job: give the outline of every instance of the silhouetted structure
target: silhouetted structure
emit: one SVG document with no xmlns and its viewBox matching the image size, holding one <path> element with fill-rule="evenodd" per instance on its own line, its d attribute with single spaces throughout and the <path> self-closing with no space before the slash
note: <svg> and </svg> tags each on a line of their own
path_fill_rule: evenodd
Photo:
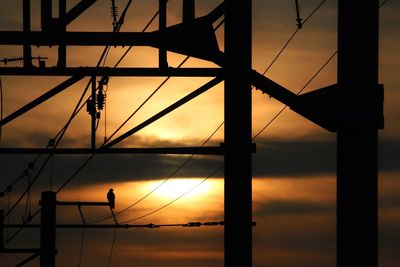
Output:
<svg viewBox="0 0 400 267">
<path fill-rule="evenodd" d="M 52 0 L 41 0 L 41 31 L 30 31 L 30 0 L 23 0 L 23 31 L 1 31 L 0 45 L 22 45 L 24 53 L 24 68 L 0 67 L 0 75 L 46 75 L 73 76 L 9 115 L 0 121 L 0 126 L 8 123 L 86 77 L 91 77 L 92 101 L 96 100 L 96 76 L 176 76 L 213 77 L 215 78 L 152 117 L 100 147 L 95 145 L 96 111 L 94 104 L 89 110 L 92 117 L 91 147 L 76 149 L 24 149 L 0 148 L 0 153 L 111 153 L 140 153 L 215 154 L 224 156 L 225 200 L 225 267 L 252 267 L 252 153 L 256 150 L 252 143 L 251 104 L 251 84 L 289 106 L 294 111 L 329 131 L 337 133 L 337 267 L 377 267 L 377 157 L 377 130 L 383 128 L 383 87 L 378 85 L 378 0 L 338 0 L 338 83 L 299 96 L 260 74 L 252 70 L 252 23 L 252 5 L 250 0 L 226 0 L 206 16 L 195 18 L 195 0 L 184 0 L 182 23 L 168 27 L 166 23 L 167 0 L 159 0 L 159 30 L 151 32 L 117 32 L 118 24 L 114 15 L 114 32 L 67 32 L 66 27 L 97 0 L 81 0 L 67 12 L 65 0 L 59 0 L 59 18 L 52 18 Z M 185 148 L 143 148 L 111 149 L 115 145 L 216 85 L 225 79 L 225 121 L 224 144 L 219 147 Z M 152 46 L 159 50 L 158 68 L 107 68 L 97 67 L 75 68 L 67 67 L 66 46 L 132 46 Z M 43 198 L 41 230 L 41 266 L 53 267 L 55 251 L 54 244 L 45 240 L 53 240 L 55 223 L 54 219 L 56 201 L 54 192 L 43 192 Z M 167 51 L 174 52 L 210 61 L 219 66 L 215 68 L 168 68 Z M 58 46 L 58 59 L 57 68 L 48 68 L 43 64 L 38 68 L 32 65 L 32 45 Z M 225 14 L 225 52 L 219 50 L 212 23 Z M 114 219 L 115 197 L 111 188 L 107 195 L 108 202 L 100 204 L 110 206 Z M 302 25 L 297 7 L 298 28 Z"/>
</svg>

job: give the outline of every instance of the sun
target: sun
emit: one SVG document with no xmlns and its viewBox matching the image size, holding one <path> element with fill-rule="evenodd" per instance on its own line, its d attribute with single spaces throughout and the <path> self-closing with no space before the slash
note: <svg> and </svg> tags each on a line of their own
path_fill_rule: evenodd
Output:
<svg viewBox="0 0 400 267">
<path fill-rule="evenodd" d="M 160 186 L 161 182 L 160 181 L 148 182 L 146 185 L 147 190 L 151 190 L 157 188 L 154 192 L 154 197 L 162 200 L 173 199 L 184 195 L 192 199 L 205 197 L 208 194 L 213 190 L 213 187 L 203 179 L 197 178 L 181 178 L 179 179 L 170 179 L 165 182 Z"/>
</svg>

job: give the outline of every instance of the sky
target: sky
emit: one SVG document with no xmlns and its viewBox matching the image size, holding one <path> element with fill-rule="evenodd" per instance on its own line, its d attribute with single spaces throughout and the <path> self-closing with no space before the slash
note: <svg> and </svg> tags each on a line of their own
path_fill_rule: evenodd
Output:
<svg viewBox="0 0 400 267">
<path fill-rule="evenodd" d="M 253 156 L 253 219 L 257 224 L 253 231 L 253 267 L 336 266 L 336 135 L 323 129 L 288 109 L 273 119 L 284 105 L 253 88 L 252 126 L 258 151 Z M 145 197 L 141 202 L 116 217 L 119 222 L 166 224 L 217 221 L 223 220 L 223 171 L 214 172 L 224 162 L 220 156 L 162 155 L 97 155 L 56 195 L 59 201 L 104 201 L 109 188 L 113 188 L 116 195 L 116 212 L 121 211 Z M 203 227 L 163 227 L 154 229 L 86 230 L 57 230 L 57 249 L 56 266 L 161 266 L 223 266 L 223 226 Z M 384 114 L 386 127 L 379 134 L 379 267 L 399 266 L 400 228 L 400 124 L 396 122 L 400 117 L 400 90 L 399 17 L 400 5 L 398 1 L 388 0 L 380 10 L 379 81 L 385 88 Z M 223 142 L 223 82 L 188 103 L 120 143 L 117 147 L 201 146 L 207 140 L 206 145 L 218 145 Z M 295 36 L 280 56 L 266 72 L 266 76 L 297 94 L 337 49 L 337 1 L 326 0 Z M 45 147 L 66 123 L 81 95 L 88 79 L 84 79 L 2 128 L 0 147 Z M 253 70 L 263 73 L 296 29 L 296 15 L 294 1 L 267 0 L 253 0 Z M 99 145 L 114 132 L 129 115 L 141 105 L 165 78 L 161 77 L 111 77 L 107 88 L 106 109 L 101 112 L 96 140 Z M 25 198 L 6 219 L 6 223 L 21 223 L 22 217 L 37 210 L 41 191 L 59 189 L 89 156 L 85 155 L 55 155 L 46 165 L 31 191 L 31 199 Z M 1 76 L 4 117 L 63 81 L 67 77 Z M 211 78 L 170 78 L 117 134 L 127 131 L 207 82 Z M 68 31 L 112 31 L 111 1 L 100 0 L 68 27 Z M 90 143 L 90 118 L 84 107 L 70 124 L 59 147 L 87 147 Z M 0 155 L 0 190 L 4 191 L 28 166 L 37 155 Z M 129 10 L 122 31 L 140 32 L 157 10 L 157 0 L 135 0 Z M 0 31 L 22 29 L 21 9 L 22 1 L 3 1 L 0 13 Z M 158 50 L 147 47 L 134 47 L 120 64 L 125 67 L 156 67 Z M 103 48 L 99 47 L 68 47 L 68 66 L 95 66 Z M 14 203 L 44 163 L 46 156 L 35 161 L 35 166 L 13 186 L 12 194 L 0 198 L 0 207 L 5 210 Z M 336 57 L 305 87 L 304 93 L 336 83 Z M 6 247 L 38 247 L 39 231 L 24 229 Z M 60 206 L 57 210 L 57 223 L 82 223 L 78 208 Z M 168 26 L 181 22 L 182 0 L 168 0 Z M 102 207 L 85 207 L 82 212 L 87 223 L 110 216 L 109 209 Z M 33 47 L 33 55 L 47 57 L 46 66 L 56 65 L 55 47 Z M 205 15 L 222 1 L 196 1 L 196 16 Z M 0 59 L 21 56 L 23 48 L 16 46 L 0 46 Z M 321 0 L 299 0 L 303 20 L 320 4 Z M 32 0 L 32 30 L 40 30 L 40 0 Z M 30 255 L 0 254 L 2 266 L 13 266 Z M 112 47 L 104 64 L 112 67 L 125 51 L 126 47 Z M 216 67 L 212 63 L 190 58 L 182 67 Z M 169 52 L 168 65 L 177 67 L 185 56 Z M 216 31 L 219 48 L 223 50 L 223 26 Z M 121 13 L 127 0 L 115 0 Z M 80 1 L 68 0 L 68 9 Z M 38 258 L 25 266 L 38 266 Z M 154 22 L 147 31 L 157 30 Z M 19 61 L 6 66 L 22 66 Z M 6 238 L 12 236 L 13 230 L 5 233 Z M 104 223 L 113 223 L 111 218 Z"/>
</svg>

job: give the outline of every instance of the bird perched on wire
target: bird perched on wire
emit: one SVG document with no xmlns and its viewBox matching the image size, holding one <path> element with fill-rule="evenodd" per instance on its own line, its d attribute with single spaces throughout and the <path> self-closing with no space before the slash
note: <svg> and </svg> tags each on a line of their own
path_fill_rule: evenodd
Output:
<svg viewBox="0 0 400 267">
<path fill-rule="evenodd" d="M 107 194 L 107 198 L 110 206 L 110 209 L 114 209 L 115 207 L 115 195 L 112 188 L 110 188 Z"/>
</svg>

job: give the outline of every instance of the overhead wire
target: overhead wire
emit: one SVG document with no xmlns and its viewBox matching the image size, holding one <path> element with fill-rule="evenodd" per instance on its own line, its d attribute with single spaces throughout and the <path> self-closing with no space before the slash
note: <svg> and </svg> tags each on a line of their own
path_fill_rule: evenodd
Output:
<svg viewBox="0 0 400 267">
<path fill-rule="evenodd" d="M 169 203 L 146 214 L 137 218 L 127 221 L 123 222 L 123 223 L 135 221 L 151 215 L 164 208 L 172 204 L 188 193 L 194 189 L 209 178 L 211 176 L 208 176 L 197 185 L 194 186 L 189 190 L 180 196 Z M 268 71 L 277 60 L 295 36 L 299 30 L 298 27 L 286 42 L 285 42 L 284 46 L 280 49 L 278 53 L 263 73 L 264 76 Z M 310 80 L 303 87 L 298 94 L 300 94 L 308 85 L 322 70 L 330 61 L 334 57 L 336 53 L 330 57 Z M 302 25 L 304 25 L 316 12 L 323 4 L 327 0 L 322 0 L 312 11 L 305 19 Z M 253 137 L 253 141 L 256 138 L 284 111 L 285 108 L 278 112 L 274 117 L 257 135 Z M 216 173 L 220 169 L 224 166 L 222 165 L 212 172 L 212 175 Z M 224 21 L 223 19 L 216 28 L 219 28 Z M 225 123 L 223 121 L 219 128 Z"/>
<path fill-rule="evenodd" d="M 80 171 L 81 170 L 86 166 L 95 155 L 95 153 L 94 153 L 79 167 L 77 171 L 74 172 L 60 188 L 57 192 L 61 191 Z M 124 121 L 123 125 L 117 128 L 110 137 L 108 137 L 102 146 L 103 146 L 107 143 L 106 142 L 110 140 L 133 116 L 135 114 L 142 108 L 144 104 L 142 103 L 128 118 L 128 119 Z M 171 76 L 168 76 L 153 92 L 145 101 L 146 102 L 162 87 Z M 178 66 L 177 68 L 181 67 L 190 57 L 191 56 L 187 56 Z M 150 21 L 150 22 L 154 21 L 155 17 L 159 14 L 159 11 L 157 11 Z M 223 21 L 221 21 L 217 27 L 216 26 L 215 30 L 219 28 L 222 25 Z M 151 23 L 148 23 L 145 28 L 147 29 Z M 121 61 L 120 59 L 115 66 L 116 67 Z M 127 54 L 127 52 L 122 55 L 124 58 Z"/>
<path fill-rule="evenodd" d="M 335 51 L 323 64 L 317 71 L 306 83 L 297 93 L 298 96 L 319 74 L 337 54 L 337 51 Z M 280 110 L 279 110 L 273 118 L 254 136 L 252 140 L 254 140 L 268 127 L 281 115 L 288 106 L 286 105 Z"/>
<path fill-rule="evenodd" d="M 114 215 L 118 215 L 130 209 L 138 204 L 149 196 L 153 193 L 171 178 L 191 160 L 194 156 L 196 155 L 192 154 L 168 176 L 157 186 L 138 200 L 129 206 L 118 212 Z M 107 141 L 111 139 L 138 111 L 144 104 L 143 102 L 139 107 L 139 108 L 134 111 L 124 122 L 121 126 L 117 128 L 114 132 L 107 140 Z M 145 101 L 146 103 L 172 76 L 168 76 L 153 92 Z M 209 141 L 222 126 L 224 123 L 223 121 L 210 136 L 206 140 L 201 146 L 202 147 Z M 92 224 L 101 222 L 113 217 L 111 216 L 112 215 L 91 222 Z M 180 68 L 191 56 L 187 56 L 176 68 Z M 219 29 L 224 22 L 224 20 L 221 20 L 214 29 L 215 30 Z M 153 21 L 158 13 L 149 21 Z M 147 24 L 146 28 L 147 27 L 151 24 Z"/>
<path fill-rule="evenodd" d="M 138 217 L 120 223 L 122 223 L 123 224 L 139 220 L 149 216 L 169 206 L 177 201 L 189 193 L 202 184 L 210 178 L 212 177 L 219 171 L 223 168 L 223 165 L 220 165 L 209 175 L 188 190 L 171 201 L 160 207 L 150 212 Z"/>
<path fill-rule="evenodd" d="M 320 69 L 317 70 L 317 71 L 296 94 L 299 95 L 316 77 L 326 66 L 337 54 L 337 49 L 323 64 Z M 268 127 L 281 115 L 288 106 L 286 104 L 281 110 L 277 112 L 275 116 L 253 137 L 253 141 L 255 139 Z M 322 5 L 326 0 L 322 0 L 307 17 L 304 21 L 303 24 L 309 20 L 312 16 Z M 384 0 L 379 6 L 379 8 L 383 7 L 388 1 L 389 0 Z M 263 74 L 265 74 L 269 69 L 271 65 L 266 68 L 266 69 Z M 293 34 L 292 37 L 288 39 L 290 40 L 294 38 Z M 287 46 L 286 42 L 283 49 Z M 280 55 L 282 51 L 282 50 L 277 54 Z M 296 30 L 294 34 L 298 32 Z"/>
<path fill-rule="evenodd" d="M 84 248 L 84 244 L 85 238 L 86 228 L 84 228 L 83 227 L 81 236 L 80 251 L 78 261 L 78 267 L 80 267 L 82 262 Z"/>
<path fill-rule="evenodd" d="M 81 104 L 86 93 L 91 83 L 89 80 L 82 94 L 69 119 L 65 125 L 63 127 L 56 135 L 54 139 L 57 139 L 53 148 L 54 149 L 57 147 L 69 126 L 72 121 L 79 112 L 84 106 L 87 100 L 81 105 Z M 11 208 L 9 212 L 7 212 L 4 216 L 6 217 L 19 203 L 33 184 L 37 179 L 50 159 L 51 155 L 48 155 L 48 156 L 41 168 L 40 168 L 38 173 L 17 201 Z M 107 53 L 107 49 L 110 47 L 108 45 L 103 51 L 98 62 L 96 67 L 100 66 Z M 122 17 L 122 14 L 118 23 L 120 24 L 118 31 L 121 27 L 123 22 L 123 18 L 125 16 L 127 8 L 125 8 L 123 14 L 124 14 Z M 129 7 L 133 0 L 131 0 L 127 3 L 127 7 Z M 41 154 L 33 161 L 35 161 L 43 154 Z"/>
<path fill-rule="evenodd" d="M 136 218 L 122 222 L 123 224 L 139 220 L 149 216 L 167 207 L 175 202 L 192 191 L 203 183 L 216 173 L 221 169 L 223 168 L 223 164 L 222 164 L 208 176 L 185 192 L 173 200 L 166 204 L 150 212 Z M 301 89 L 298 93 L 299 94 L 312 82 L 327 65 L 336 55 L 336 51 L 333 55 L 331 55 L 317 71 L 307 82 Z M 286 106 L 274 116 L 273 119 L 269 121 L 265 127 L 254 136 L 252 140 L 254 141 L 267 127 L 271 125 L 274 120 L 282 113 L 287 106 Z"/>
<path fill-rule="evenodd" d="M 91 161 L 96 154 L 94 153 L 92 153 L 81 165 L 61 186 L 56 192 L 58 193 L 59 192 L 72 180 L 73 180 L 78 173 Z M 114 67 L 115 69 L 121 61 L 120 59 Z M 145 27 L 146 30 L 148 28 L 150 24 L 148 23 Z M 123 57 L 125 57 L 127 54 L 128 53 L 124 53 Z M 153 18 L 152 17 L 151 21 L 154 21 L 154 15 Z M 106 139 L 109 140 L 112 136 Z M 141 108 L 143 105 L 140 106 L 140 107 Z M 121 126 L 119 129 L 122 128 Z M 105 144 L 104 142 L 103 146 Z M 132 117 L 131 115 L 130 118 Z M 157 13 L 158 15 L 158 12 Z M 129 51 L 129 48 L 128 49 Z M 103 54 L 104 56 L 104 53 Z M 137 113 L 137 110 L 136 111 Z"/>
<path fill-rule="evenodd" d="M 115 213 L 116 216 L 132 208 L 141 202 L 152 194 L 164 184 L 169 180 L 177 173 L 191 160 L 192 160 L 195 155 L 196 154 L 192 154 L 186 159 L 168 176 L 163 180 L 154 188 L 135 202 L 122 210 Z M 213 133 L 202 143 L 201 147 L 204 147 L 209 141 L 218 131 L 222 126 L 225 123 L 221 123 Z M 91 224 L 92 224 L 98 223 L 104 221 L 113 217 L 114 216 L 110 215 L 98 220 L 91 222 Z"/>
<path fill-rule="evenodd" d="M 114 248 L 116 241 L 117 232 L 118 228 L 115 228 L 113 232 L 113 236 L 111 246 L 110 251 L 107 262 L 107 267 L 109 267 L 111 262 L 112 257 L 114 249 Z"/>
<path fill-rule="evenodd" d="M 2 79 L 0 76 L 0 121 L 3 120 L 4 103 L 3 96 L 3 92 Z M 3 126 L 0 126 L 0 145 L 2 141 L 2 130 Z"/>
<path fill-rule="evenodd" d="M 290 37 L 288 39 L 283 46 L 279 51 L 274 58 L 266 68 L 263 72 L 262 74 L 265 75 L 274 64 L 276 60 L 280 57 L 284 50 L 285 50 L 296 35 L 301 29 L 302 28 L 297 27 Z M 315 14 L 326 1 L 327 0 L 322 0 L 310 13 L 304 20 L 302 23 L 303 26 L 314 14 Z"/>
</svg>

